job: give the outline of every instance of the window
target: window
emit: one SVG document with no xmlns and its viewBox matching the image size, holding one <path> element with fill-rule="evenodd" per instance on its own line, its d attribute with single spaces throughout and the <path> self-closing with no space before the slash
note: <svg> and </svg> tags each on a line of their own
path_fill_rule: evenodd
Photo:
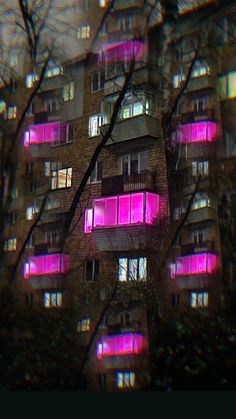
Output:
<svg viewBox="0 0 236 419">
<path fill-rule="evenodd" d="M 60 292 L 44 292 L 44 307 L 49 308 L 56 307 L 60 307 L 62 304 L 62 293 Z"/>
<path fill-rule="evenodd" d="M 29 176 L 32 175 L 33 171 L 33 162 L 29 161 L 25 163 L 25 175 Z"/>
<path fill-rule="evenodd" d="M 31 307 L 33 305 L 34 299 L 34 295 L 32 294 L 25 294 L 25 304 L 27 307 Z"/>
<path fill-rule="evenodd" d="M 147 170 L 148 166 L 148 151 L 138 153 L 134 153 L 127 155 L 121 157 L 121 170 L 123 175 L 129 175 L 134 173 L 138 173 Z"/>
<path fill-rule="evenodd" d="M 32 233 L 27 243 L 26 247 L 29 248 L 33 248 L 35 244 L 35 237 Z"/>
<path fill-rule="evenodd" d="M 146 280 L 147 276 L 147 259 L 146 257 L 142 257 L 140 258 L 119 258 L 118 263 L 118 279 L 123 282 L 126 281 L 139 281 Z"/>
<path fill-rule="evenodd" d="M 207 228 L 198 230 L 192 232 L 192 240 L 194 243 L 195 244 L 200 244 L 205 242 L 206 239 L 207 241 L 208 235 L 208 229 Z"/>
<path fill-rule="evenodd" d="M 13 211 L 9 213 L 8 216 L 8 222 L 9 224 L 13 224 L 17 223 L 18 217 L 18 213 L 17 211 Z"/>
<path fill-rule="evenodd" d="M 179 74 L 174 75 L 173 80 L 173 87 L 176 88 L 180 87 L 180 86 L 182 82 L 182 80 L 183 82 L 185 78 L 183 74 L 179 73 Z"/>
<path fill-rule="evenodd" d="M 52 190 L 71 187 L 72 183 L 72 169 L 70 166 L 69 168 L 65 168 L 52 171 L 52 175 L 50 180 L 51 182 L 51 190 Z"/>
<path fill-rule="evenodd" d="M 172 307 L 176 307 L 180 305 L 180 294 L 173 294 L 171 297 L 171 303 Z"/>
<path fill-rule="evenodd" d="M 74 95 L 75 85 L 73 81 L 69 83 L 68 83 L 63 86 L 63 100 L 65 101 L 69 101 L 74 99 Z"/>
<path fill-rule="evenodd" d="M 127 94 L 124 99 L 121 106 L 121 110 L 119 115 L 120 119 L 124 119 L 136 116 L 143 114 L 152 114 L 155 112 L 154 109 L 154 103 L 152 98 L 147 95 L 145 95 L 141 93 L 140 93 L 136 95 L 131 94 Z"/>
<path fill-rule="evenodd" d="M 203 192 L 196 194 L 193 201 L 192 208 L 194 210 L 202 208 L 209 207 L 210 205 L 210 199 L 207 193 Z"/>
<path fill-rule="evenodd" d="M 100 29 L 99 34 L 99 36 L 103 36 L 107 34 L 109 30 L 109 25 L 107 21 L 105 21 Z"/>
<path fill-rule="evenodd" d="M 89 126 L 88 133 L 89 137 L 91 137 L 96 136 L 100 134 L 100 128 L 102 124 L 102 119 L 101 115 L 97 114 L 98 115 L 93 115 L 89 117 Z"/>
<path fill-rule="evenodd" d="M 7 252 L 16 251 L 17 241 L 17 240 L 14 236 L 13 238 L 9 238 L 5 240 L 4 241 L 4 252 Z"/>
<path fill-rule="evenodd" d="M 221 100 L 226 99 L 235 98 L 236 96 L 236 71 L 233 71 L 229 73 L 220 77 L 218 83 L 218 84 L 219 93 Z"/>
<path fill-rule="evenodd" d="M 90 36 L 90 26 L 87 24 L 83 25 L 79 25 L 81 26 L 79 27 L 77 37 L 78 35 L 78 39 L 88 39 Z"/>
<path fill-rule="evenodd" d="M 38 80 L 38 75 L 34 73 L 30 74 L 28 74 L 26 78 L 26 87 L 28 88 L 32 88 L 37 80 Z"/>
<path fill-rule="evenodd" d="M 35 215 L 38 211 L 39 213 L 39 208 L 36 206 L 31 206 L 27 208 L 26 209 L 26 219 L 29 220 L 33 220 L 34 218 L 34 213 Z"/>
<path fill-rule="evenodd" d="M 46 242 L 50 245 L 54 245 L 59 243 L 60 239 L 60 231 L 55 229 L 56 230 L 50 230 L 46 232 L 46 238 L 45 236 Z"/>
<path fill-rule="evenodd" d="M 191 292 L 191 307 L 194 308 L 207 308 L 208 306 L 208 292 Z"/>
<path fill-rule="evenodd" d="M 117 372 L 117 387 L 120 389 L 127 389 L 134 388 L 135 386 L 135 373 L 133 372 L 127 371 L 125 372 Z"/>
<path fill-rule="evenodd" d="M 119 17 L 117 21 L 117 27 L 120 32 L 125 33 L 130 31 L 132 27 L 132 16 L 121 16 L 123 17 Z"/>
<path fill-rule="evenodd" d="M 28 109 L 26 115 L 27 116 L 33 116 L 35 111 L 35 104 L 32 102 L 31 102 L 28 107 Z"/>
<path fill-rule="evenodd" d="M 33 181 L 29 183 L 29 185 L 28 189 L 29 193 L 33 193 L 35 192 L 37 187 L 37 182 L 35 181 Z"/>
<path fill-rule="evenodd" d="M 61 74 L 63 74 L 63 67 L 61 66 L 54 66 L 50 68 L 45 72 L 45 78 L 49 78 L 57 76 Z"/>
<path fill-rule="evenodd" d="M 90 330 L 90 319 L 88 318 L 80 320 L 79 319 L 77 326 L 77 332 L 86 332 Z"/>
<path fill-rule="evenodd" d="M 100 7 L 103 8 L 107 6 L 107 0 L 98 0 L 99 4 Z"/>
<path fill-rule="evenodd" d="M 200 97 L 198 97 L 193 99 L 193 103 L 194 111 L 196 114 L 200 114 L 205 112 L 206 110 L 206 97 L 204 96 Z"/>
<path fill-rule="evenodd" d="M 12 199 L 16 199 L 18 196 L 18 187 L 14 187 L 12 190 L 11 195 Z"/>
<path fill-rule="evenodd" d="M 90 176 L 90 183 L 96 183 L 101 181 L 102 179 L 102 174 L 103 166 L 102 161 L 97 161 L 93 170 Z"/>
<path fill-rule="evenodd" d="M 44 102 L 44 106 L 45 110 L 49 113 L 53 113 L 58 111 L 59 109 L 59 101 L 57 97 L 53 97 L 46 99 Z"/>
<path fill-rule="evenodd" d="M 201 76 L 208 75 L 210 74 L 210 70 L 208 65 L 206 63 L 202 62 L 195 61 L 194 68 L 192 72 L 192 78 L 200 77 Z"/>
<path fill-rule="evenodd" d="M 193 161 L 192 164 L 192 176 L 196 177 L 203 176 L 207 176 L 208 174 L 208 161 Z"/>
<path fill-rule="evenodd" d="M 97 281 L 99 278 L 99 260 L 95 260 L 95 259 L 93 260 L 87 260 L 86 263 L 86 273 L 85 271 L 86 277 L 86 281 Z"/>
<path fill-rule="evenodd" d="M 11 120 L 16 119 L 17 109 L 17 107 L 15 106 L 9 106 L 4 112 L 4 119 L 7 120 Z"/>
<path fill-rule="evenodd" d="M 0 114 L 4 112 L 6 108 L 6 102 L 2 100 L 0 100 Z"/>
<path fill-rule="evenodd" d="M 103 71 L 100 71 L 92 73 L 91 78 L 91 92 L 95 92 L 103 89 L 104 88 L 105 76 L 105 70 L 101 70 Z"/>
</svg>

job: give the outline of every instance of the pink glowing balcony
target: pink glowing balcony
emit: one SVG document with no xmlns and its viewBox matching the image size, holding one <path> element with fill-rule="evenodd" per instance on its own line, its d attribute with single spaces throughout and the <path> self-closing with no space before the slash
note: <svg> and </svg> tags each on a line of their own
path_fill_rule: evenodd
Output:
<svg viewBox="0 0 236 419">
<path fill-rule="evenodd" d="M 211 253 L 200 253 L 198 254 L 181 257 L 176 258 L 176 264 L 172 266 L 171 273 L 171 277 L 174 278 L 177 276 L 193 275 L 198 274 L 206 274 L 210 275 L 216 273 L 217 263 L 217 258 L 215 254 Z"/>
<path fill-rule="evenodd" d="M 68 124 L 61 122 L 49 122 L 51 123 L 35 124 L 29 126 L 29 131 L 26 131 L 24 135 L 24 146 L 26 147 L 31 144 L 35 144 L 52 143 L 57 144 L 63 142 L 63 138 L 65 140 L 68 134 Z"/>
<path fill-rule="evenodd" d="M 63 254 L 57 253 L 59 254 L 51 254 L 36 256 L 30 256 L 28 261 L 24 264 L 24 278 L 29 278 L 32 276 L 46 275 L 63 274 L 67 271 L 68 267 L 68 256 Z"/>
<path fill-rule="evenodd" d="M 94 200 L 93 209 L 87 209 L 85 215 L 85 221 L 84 232 L 87 233 L 91 232 L 93 228 L 106 227 L 111 227 L 142 224 L 153 224 L 156 222 L 159 212 L 159 195 L 148 192 L 142 192 L 138 193 L 135 193 L 124 195 L 115 196 L 97 199 Z"/>
<path fill-rule="evenodd" d="M 103 50 L 101 54 L 100 53 L 99 61 L 113 62 L 111 63 L 118 62 L 125 62 L 128 60 L 134 59 L 136 61 L 144 60 L 146 56 L 146 51 L 144 43 L 140 41 L 134 41 L 130 40 L 130 41 L 116 43 L 112 44 L 105 44 Z"/>
<path fill-rule="evenodd" d="M 145 352 L 147 348 L 147 341 L 143 335 L 136 333 L 128 333 L 126 334 L 109 336 L 103 337 L 101 342 L 98 343 L 97 348 L 97 359 L 101 359 L 105 357 L 117 356 L 130 355 L 137 355 L 141 354 Z"/>
<path fill-rule="evenodd" d="M 177 129 L 177 142 L 180 143 L 184 143 L 205 142 L 214 142 L 216 138 L 217 134 L 217 125 L 215 122 L 207 121 L 200 121 L 202 122 L 197 122 L 189 124 L 179 125 Z"/>
</svg>

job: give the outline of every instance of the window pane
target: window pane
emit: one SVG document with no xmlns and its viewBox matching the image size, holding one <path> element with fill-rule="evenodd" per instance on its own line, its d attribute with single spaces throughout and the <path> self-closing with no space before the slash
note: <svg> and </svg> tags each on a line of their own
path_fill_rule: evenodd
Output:
<svg viewBox="0 0 236 419">
<path fill-rule="evenodd" d="M 147 259 L 145 258 L 139 258 L 139 280 L 146 280 L 147 276 Z"/>
<path fill-rule="evenodd" d="M 119 271 L 118 275 L 119 277 L 119 281 L 126 281 L 127 279 L 128 266 L 128 262 L 127 258 L 119 258 Z"/>
<path fill-rule="evenodd" d="M 117 202 L 118 198 L 117 197 L 113 197 L 111 198 L 106 198 L 105 207 L 105 219 L 104 221 L 105 225 L 116 225 L 117 223 Z"/>
<path fill-rule="evenodd" d="M 144 197 L 143 193 L 139 193 L 141 194 L 135 194 L 131 195 L 131 223 L 142 223 L 143 221 L 143 205 Z"/>
<path fill-rule="evenodd" d="M 130 195 L 119 196 L 119 209 L 118 220 L 118 224 L 129 224 L 130 222 Z"/>
<path fill-rule="evenodd" d="M 138 260 L 136 259 L 129 259 L 129 280 L 137 280 L 138 268 Z"/>
<path fill-rule="evenodd" d="M 104 226 L 105 207 L 105 199 L 94 200 L 94 227 L 99 226 Z"/>
<path fill-rule="evenodd" d="M 228 97 L 231 98 L 236 97 L 236 72 L 231 72 L 233 73 L 229 73 L 228 78 Z"/>
</svg>

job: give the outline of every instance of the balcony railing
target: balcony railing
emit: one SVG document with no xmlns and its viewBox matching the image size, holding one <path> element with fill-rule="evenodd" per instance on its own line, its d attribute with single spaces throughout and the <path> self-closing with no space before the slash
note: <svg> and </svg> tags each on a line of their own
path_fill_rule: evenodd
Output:
<svg viewBox="0 0 236 419">
<path fill-rule="evenodd" d="M 68 269 L 68 265 L 69 259 L 68 255 L 63 254 L 59 253 L 50 254 L 35 256 L 30 256 L 28 260 L 24 265 L 24 278 L 28 278 L 36 276 L 52 275 L 59 274 L 64 274 Z"/>
<path fill-rule="evenodd" d="M 145 352 L 147 348 L 147 341 L 142 334 L 134 333 L 126 333 L 128 334 L 123 334 L 111 336 L 107 336 L 103 337 L 101 341 L 97 345 L 97 358 L 102 359 L 105 357 L 119 356 L 130 355 L 137 355 L 141 354 Z"/>
<path fill-rule="evenodd" d="M 134 173 L 130 175 L 121 175 L 105 178 L 102 179 L 102 195 L 104 196 L 122 193 L 124 192 L 141 191 L 139 190 L 155 191 L 155 176 L 152 172 L 148 171 L 143 171 L 138 173 Z"/>
</svg>

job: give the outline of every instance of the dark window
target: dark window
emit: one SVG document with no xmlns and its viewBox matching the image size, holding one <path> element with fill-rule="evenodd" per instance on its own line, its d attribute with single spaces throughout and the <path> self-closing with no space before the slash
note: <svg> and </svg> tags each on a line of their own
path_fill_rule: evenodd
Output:
<svg viewBox="0 0 236 419">
<path fill-rule="evenodd" d="M 26 294 L 25 297 L 25 304 L 27 307 L 31 307 L 33 304 L 34 299 L 34 295 L 32 294 Z"/>
<path fill-rule="evenodd" d="M 97 281 L 99 278 L 99 260 L 95 260 L 96 259 L 92 260 L 87 260 L 86 263 L 86 281 Z"/>
<path fill-rule="evenodd" d="M 32 174 L 33 170 L 33 162 L 29 161 L 25 163 L 25 175 L 27 175 L 27 176 Z"/>
<path fill-rule="evenodd" d="M 172 306 L 175 307 L 180 305 L 180 294 L 173 294 L 172 297 Z"/>
</svg>

